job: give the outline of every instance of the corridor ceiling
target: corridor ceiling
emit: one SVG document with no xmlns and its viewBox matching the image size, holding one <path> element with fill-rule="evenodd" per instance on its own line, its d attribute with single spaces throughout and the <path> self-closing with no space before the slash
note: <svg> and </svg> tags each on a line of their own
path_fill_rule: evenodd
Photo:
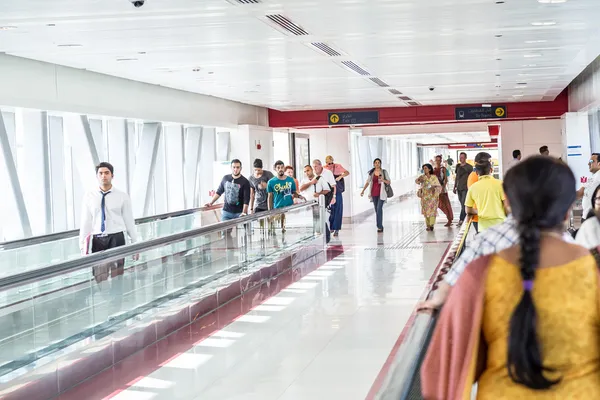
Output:
<svg viewBox="0 0 600 400">
<path fill-rule="evenodd" d="M 424 105 L 553 100 L 600 52 L 600 0 L 208 0 L 147 0 L 142 8 L 134 8 L 129 0 L 2 0 L 0 6 L 0 52 L 184 90 L 282 110 L 388 107 Z"/>
</svg>

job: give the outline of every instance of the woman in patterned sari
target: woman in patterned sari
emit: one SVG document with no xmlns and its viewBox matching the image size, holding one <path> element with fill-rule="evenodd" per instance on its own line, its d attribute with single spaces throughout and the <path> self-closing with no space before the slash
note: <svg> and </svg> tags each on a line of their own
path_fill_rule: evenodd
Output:
<svg viewBox="0 0 600 400">
<path fill-rule="evenodd" d="M 433 231 L 436 220 L 439 197 L 442 188 L 436 176 L 432 174 L 434 168 L 429 164 L 423 164 L 423 170 L 424 174 L 417 178 L 416 183 L 421 185 L 418 196 L 421 198 L 421 207 L 422 213 L 425 218 L 427 229 L 427 231 Z"/>
<path fill-rule="evenodd" d="M 447 217 L 447 222 L 446 227 L 450 227 L 452 225 L 453 217 L 453 212 L 447 191 L 447 187 L 448 179 L 447 169 L 442 165 L 442 156 L 438 155 L 435 159 L 436 166 L 433 172 L 433 174 L 437 177 L 442 188 L 442 190 L 439 196 L 439 202 L 438 206 Z"/>
</svg>

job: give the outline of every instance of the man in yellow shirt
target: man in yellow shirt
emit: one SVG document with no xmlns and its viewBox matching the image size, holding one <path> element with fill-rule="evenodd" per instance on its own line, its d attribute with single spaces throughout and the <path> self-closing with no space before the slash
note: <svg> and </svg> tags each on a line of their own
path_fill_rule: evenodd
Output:
<svg viewBox="0 0 600 400">
<path fill-rule="evenodd" d="M 502 186 L 502 181 L 495 179 L 492 175 L 492 170 L 491 157 L 486 153 L 479 153 L 475 159 L 475 169 L 479 177 L 478 181 L 469 188 L 465 202 L 465 208 L 468 215 L 477 215 L 479 220 L 478 227 L 479 233 L 489 228 L 504 221 L 507 214 L 506 198 Z"/>
</svg>

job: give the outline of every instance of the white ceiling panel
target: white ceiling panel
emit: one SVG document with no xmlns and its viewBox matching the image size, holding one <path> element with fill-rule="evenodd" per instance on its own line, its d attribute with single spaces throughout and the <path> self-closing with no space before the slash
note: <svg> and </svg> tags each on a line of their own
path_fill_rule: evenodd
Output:
<svg viewBox="0 0 600 400">
<path fill-rule="evenodd" d="M 394 89 L 421 105 L 529 101 L 553 98 L 589 63 L 600 53 L 599 41 L 589 40 L 599 34 L 600 0 L 569 0 L 560 4 L 543 4 L 535 0 L 473 0 L 256 0 L 258 4 L 242 4 L 237 0 L 147 0 L 143 7 L 136 9 L 126 0 L 2 0 L 0 11 L 0 52 L 166 86 L 284 110 L 306 109 L 407 106 L 407 102 L 391 94 L 388 89 Z"/>
</svg>

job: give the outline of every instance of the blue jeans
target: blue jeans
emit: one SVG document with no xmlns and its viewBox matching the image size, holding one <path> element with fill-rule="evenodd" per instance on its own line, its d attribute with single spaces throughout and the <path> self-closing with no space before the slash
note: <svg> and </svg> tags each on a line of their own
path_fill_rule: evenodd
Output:
<svg viewBox="0 0 600 400">
<path fill-rule="evenodd" d="M 223 210 L 222 211 L 222 216 L 221 221 L 226 221 L 236 219 L 240 217 L 241 213 L 233 213 Z"/>
<path fill-rule="evenodd" d="M 380 230 L 383 230 L 383 208 L 384 202 L 382 199 L 381 201 L 379 196 L 373 196 L 372 199 L 376 215 L 377 228 Z"/>
</svg>

